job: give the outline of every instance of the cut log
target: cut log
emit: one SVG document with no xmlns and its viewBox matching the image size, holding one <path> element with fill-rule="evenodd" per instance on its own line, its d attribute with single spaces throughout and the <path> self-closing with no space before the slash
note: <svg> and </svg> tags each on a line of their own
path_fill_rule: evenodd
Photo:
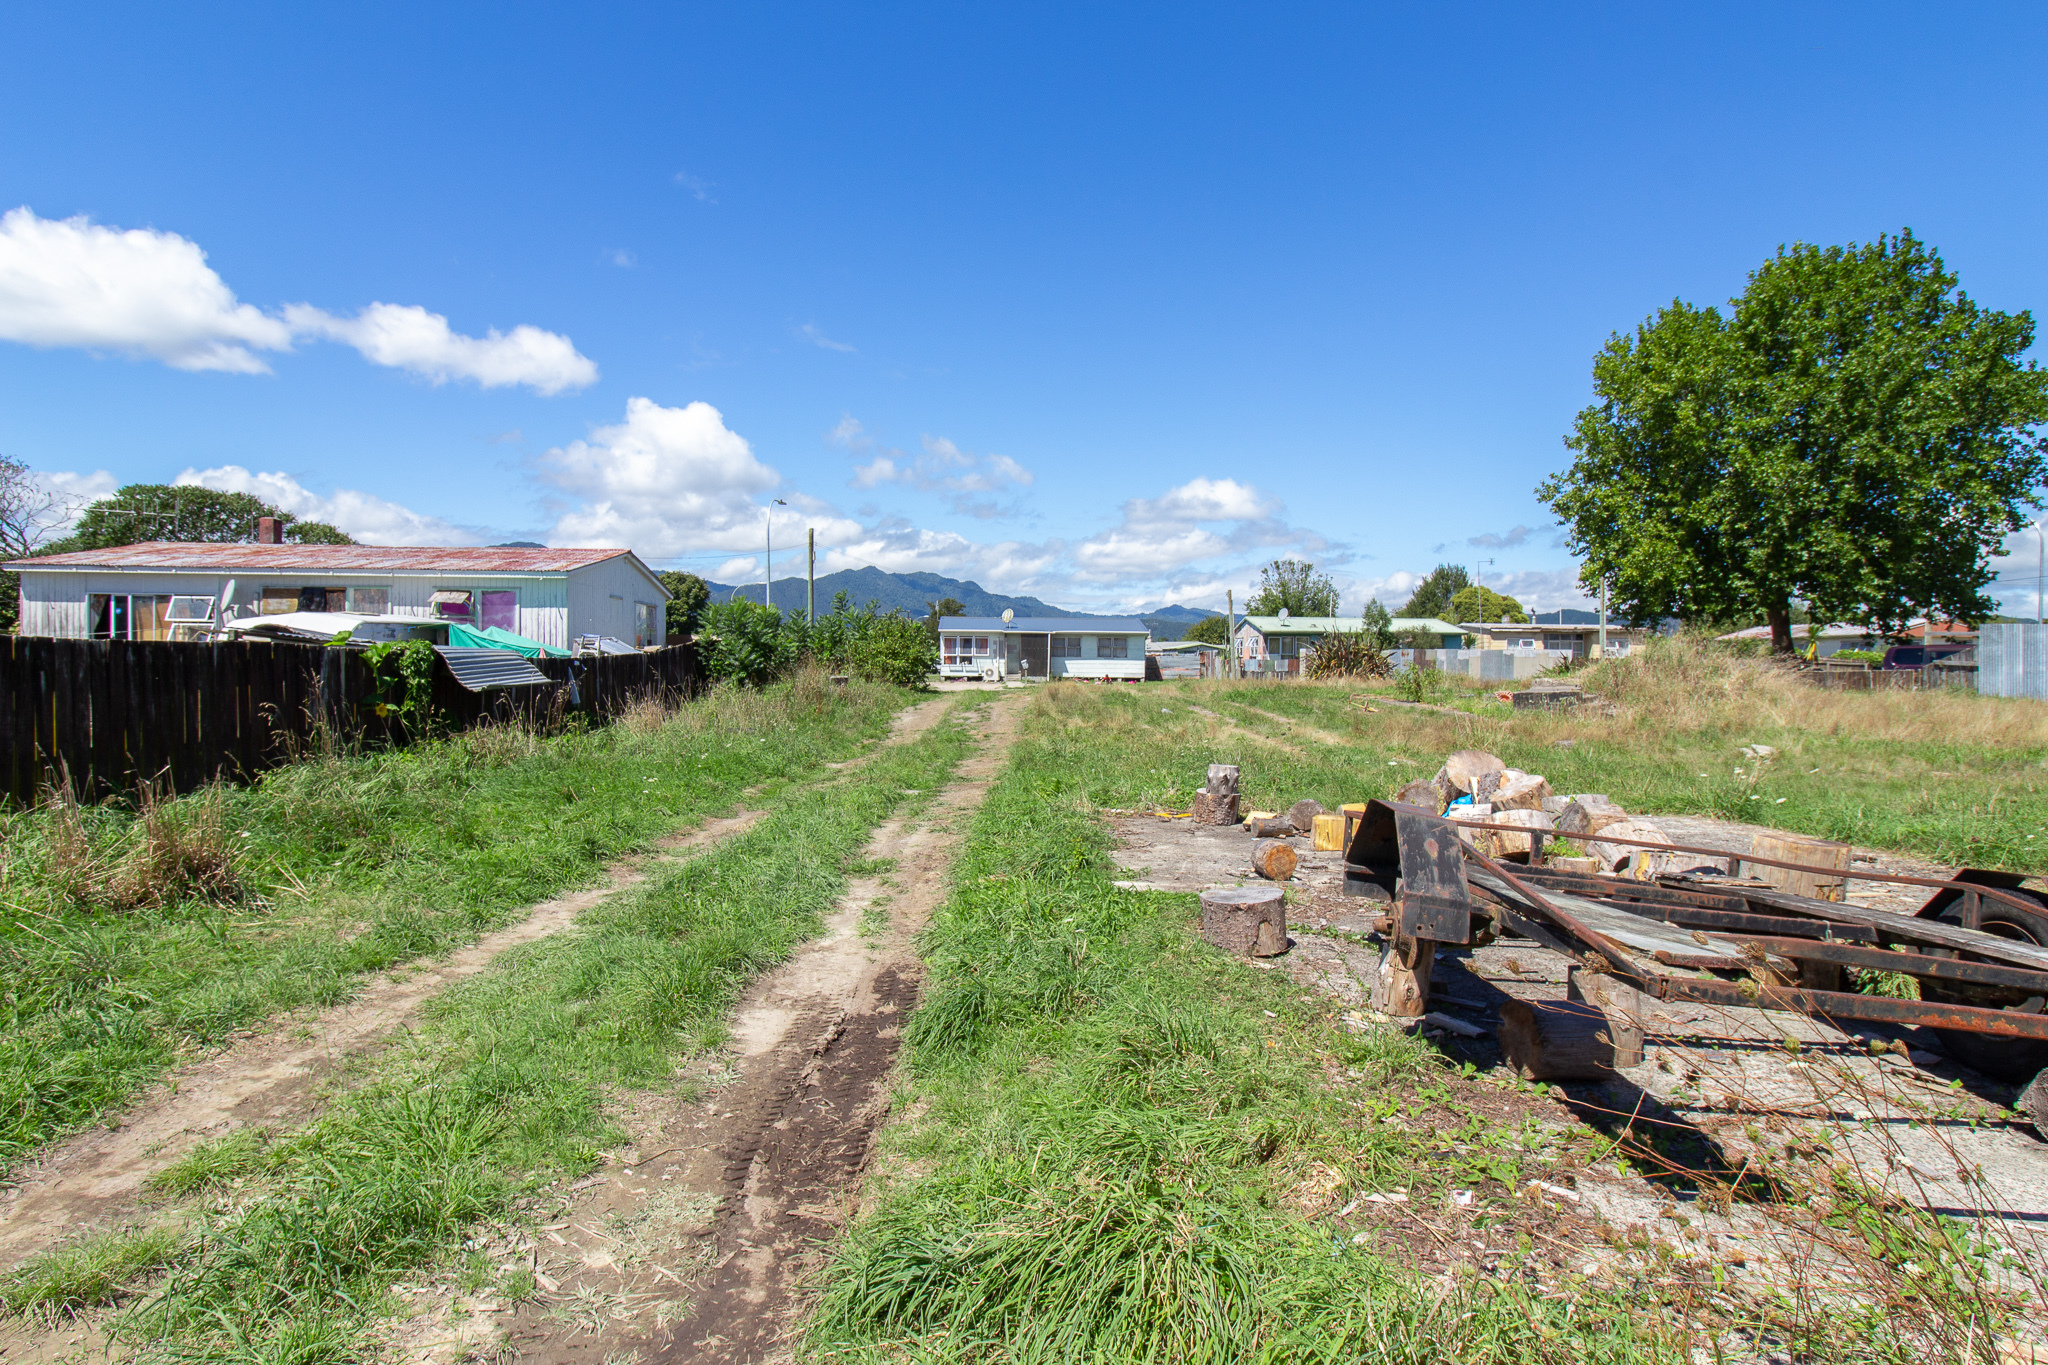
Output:
<svg viewBox="0 0 2048 1365">
<path fill-rule="evenodd" d="M 1584 837 L 1596 834 L 1608 825 L 1620 823 L 1628 818 L 1622 809 L 1597 797 L 1577 796 L 1569 800 L 1556 821 L 1559 833 L 1575 837 Z"/>
<path fill-rule="evenodd" d="M 1580 966 L 1568 967 L 1567 1000 L 1592 1005 L 1602 1010 L 1610 1026 L 1610 1037 L 1614 1047 L 1616 1068 L 1638 1065 L 1643 1061 L 1650 1001 L 1637 989 L 1607 973 L 1594 972 Z"/>
<path fill-rule="evenodd" d="M 1314 819 L 1324 813 L 1324 809 L 1319 802 L 1309 799 L 1304 799 L 1295 803 L 1288 812 L 1294 831 L 1301 833 L 1308 833 L 1312 830 Z"/>
<path fill-rule="evenodd" d="M 1298 832 L 1290 816 L 1261 816 L 1250 819 L 1247 823 L 1254 837 L 1262 839 L 1282 839 L 1295 836 Z"/>
<path fill-rule="evenodd" d="M 1297 856 L 1291 845 L 1276 839 L 1264 838 L 1254 844 L 1252 855 L 1252 868 L 1259 875 L 1273 881 L 1283 881 L 1293 876 L 1297 863 Z"/>
<path fill-rule="evenodd" d="M 1312 846 L 1316 851 L 1341 851 L 1344 846 L 1342 841 L 1344 820 L 1342 815 L 1337 813 L 1324 813 L 1316 816 L 1313 823 Z"/>
<path fill-rule="evenodd" d="M 1544 865 L 1555 870 L 1592 875 L 1600 871 L 1598 860 L 1587 856 L 1570 856 L 1548 855 L 1544 861 Z"/>
<path fill-rule="evenodd" d="M 1828 869 L 1847 870 L 1850 865 L 1852 845 L 1795 835 L 1760 834 L 1754 837 L 1750 851 L 1753 855 Z M 1751 874 L 1790 893 L 1830 901 L 1843 901 L 1846 891 L 1846 879 L 1826 872 L 1810 873 L 1753 864 L 1747 869 Z"/>
<path fill-rule="evenodd" d="M 1211 796 L 1236 796 L 1239 792 L 1240 771 L 1238 765 L 1210 764 L 1207 769 L 1205 789 Z"/>
<path fill-rule="evenodd" d="M 1455 792 L 1471 793 L 1476 791 L 1480 777 L 1485 774 L 1498 774 L 1506 768 L 1504 762 L 1492 754 L 1476 750 L 1462 750 L 1448 756 L 1444 766 L 1444 773 Z"/>
<path fill-rule="evenodd" d="M 1490 795 L 1490 801 L 1497 811 L 1519 809 L 1542 811 L 1544 799 L 1551 795 L 1551 787 L 1541 775 L 1522 774 L 1511 779 L 1503 780 Z"/>
<path fill-rule="evenodd" d="M 1498 1035 L 1505 1064 L 1523 1079 L 1534 1081 L 1588 1081 L 1612 1079 L 1618 1063 L 1612 1028 L 1605 1013 L 1594 1005 L 1578 1002 L 1532 1002 L 1513 998 L 1502 1005 Z"/>
<path fill-rule="evenodd" d="M 1384 1014 L 1400 1018 L 1421 1018 L 1427 1011 L 1436 946 L 1433 941 L 1399 936 L 1398 932 L 1383 945 L 1378 972 L 1371 998 L 1372 1007 Z"/>
<path fill-rule="evenodd" d="M 1627 845 L 1604 842 L 1596 838 L 1587 844 L 1588 853 L 1598 859 L 1603 872 L 1632 876 L 1639 880 L 1647 879 L 1656 864 L 1656 851 Z M 1668 842 L 1668 835 L 1659 827 L 1644 820 L 1625 820 L 1607 826 L 1600 832 L 1623 838 Z"/>
<path fill-rule="evenodd" d="M 1266 932 L 1268 946 L 1277 938 L 1281 952 L 1287 943 L 1283 894 L 1278 887 L 1237 887 L 1212 889 L 1201 894 L 1202 934 L 1206 941 L 1223 950 L 1241 956 L 1258 956 L 1262 930 Z"/>
<path fill-rule="evenodd" d="M 1191 808 L 1194 819 L 1199 823 L 1215 825 L 1234 825 L 1241 822 L 1237 794 L 1218 796 L 1203 792 L 1196 795 Z"/>
<path fill-rule="evenodd" d="M 1529 834 L 1504 831 L 1492 831 L 1495 852 L 1494 856 L 1528 858 L 1535 850 L 1534 832 L 1549 832 L 1555 827 L 1552 818 L 1540 809 L 1523 809 L 1495 810 L 1488 818 L 1489 822 L 1498 825 L 1511 825 L 1533 831 Z"/>
<path fill-rule="evenodd" d="M 1491 803 L 1496 792 L 1506 779 L 1502 773 L 1480 773 L 1471 791 L 1474 801 L 1480 803 Z"/>
<path fill-rule="evenodd" d="M 1445 792 L 1433 781 L 1425 779 L 1415 779 L 1398 788 L 1393 797 L 1396 802 L 1417 806 L 1428 810 L 1434 814 L 1442 813 L 1446 800 Z"/>
</svg>

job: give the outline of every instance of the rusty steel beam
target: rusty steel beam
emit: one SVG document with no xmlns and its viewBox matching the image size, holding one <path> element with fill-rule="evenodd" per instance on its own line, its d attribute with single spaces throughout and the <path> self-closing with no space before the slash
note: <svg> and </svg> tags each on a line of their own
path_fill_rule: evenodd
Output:
<svg viewBox="0 0 2048 1365">
<path fill-rule="evenodd" d="M 1540 831 L 1550 837 L 1575 839 L 1580 842 L 1602 842 L 1662 851 L 1688 853 L 1720 859 L 1735 858 L 1742 862 L 1819 875 L 1828 878 L 1844 878 L 1924 887 L 1940 890 L 1977 894 L 2038 916 L 2044 913 L 2041 902 L 1982 884 L 1838 868 L 1821 868 L 1727 850 L 1621 837 L 1609 838 L 1597 833 L 1588 835 L 1571 835 L 1550 831 Z M 1447 820 L 1464 828 L 1529 835 L 1532 831 L 1522 826 L 1500 825 L 1446 816 Z"/>
<path fill-rule="evenodd" d="M 1726 1007 L 1770 1009 L 1814 1016 L 1825 1020 L 1848 1019 L 1959 1030 L 1992 1036 L 2048 1041 L 2048 1015 L 1848 993 L 1759 985 L 1754 982 L 1712 981 L 1658 974 L 1647 977 L 1649 991 L 1661 1000 L 1712 1004 Z"/>
<path fill-rule="evenodd" d="M 1828 962 L 1843 966 L 1895 972 L 1919 978 L 1959 982 L 1972 985 L 2017 988 L 2048 996 L 2048 973 L 1982 963 L 1800 938 L 1730 936 L 1733 941 L 1752 944 L 1785 958 Z"/>
</svg>

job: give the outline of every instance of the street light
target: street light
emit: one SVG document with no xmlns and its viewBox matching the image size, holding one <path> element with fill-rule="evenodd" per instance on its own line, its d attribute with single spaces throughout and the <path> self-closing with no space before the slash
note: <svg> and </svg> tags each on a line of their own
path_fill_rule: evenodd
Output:
<svg viewBox="0 0 2048 1365">
<path fill-rule="evenodd" d="M 771 506 L 763 509 L 766 514 L 764 522 L 765 551 L 764 558 L 764 604 L 772 609 L 772 505 L 787 506 L 786 501 L 778 498 L 771 500 Z"/>
</svg>

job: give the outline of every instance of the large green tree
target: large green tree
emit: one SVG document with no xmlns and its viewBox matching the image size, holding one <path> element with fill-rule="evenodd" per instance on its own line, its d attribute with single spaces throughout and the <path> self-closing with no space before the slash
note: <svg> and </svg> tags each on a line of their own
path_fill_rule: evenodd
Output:
<svg viewBox="0 0 2048 1365">
<path fill-rule="evenodd" d="M 1416 588 L 1407 603 L 1398 614 L 1405 618 L 1422 618 L 1450 619 L 1456 594 L 1470 585 L 1470 576 L 1463 566 L 1447 563 L 1438 565 Z"/>
<path fill-rule="evenodd" d="M 1452 615 L 1445 618 L 1453 624 L 1493 622 L 1527 623 L 1529 619 L 1525 609 L 1517 599 L 1477 585 L 1471 585 L 1462 589 L 1454 595 L 1451 604 Z"/>
<path fill-rule="evenodd" d="M 1219 646 L 1227 645 L 1229 639 L 1229 619 L 1223 615 L 1214 615 L 1200 619 L 1183 632 L 1183 639 Z"/>
<path fill-rule="evenodd" d="M 254 542 L 259 517 L 278 517 L 286 543 L 347 545 L 356 543 L 336 527 L 322 522 L 303 520 L 252 495 L 200 487 L 142 484 L 122 486 L 110 497 L 90 503 L 76 521 L 70 535 L 43 548 L 44 553 L 98 549 L 146 541 L 176 541 L 222 543 Z"/>
<path fill-rule="evenodd" d="M 672 571 L 660 573 L 659 580 L 670 595 L 665 611 L 667 639 L 672 643 L 679 643 L 698 632 L 710 600 L 709 585 L 701 577 L 687 572 Z"/>
<path fill-rule="evenodd" d="M 1272 561 L 1262 568 L 1259 587 L 1246 607 L 1246 615 L 1274 615 L 1284 608 L 1296 616 L 1335 616 L 1339 610 L 1339 593 L 1330 576 L 1316 572 L 1312 563 L 1290 557 Z"/>
<path fill-rule="evenodd" d="M 1593 364 L 1597 403 L 1583 410 L 1566 442 L 1575 462 L 1536 491 L 1567 526 L 1587 584 L 1609 582 L 1618 613 L 1633 619 L 1764 617 L 1776 651 L 1790 651 L 1793 601 L 1804 600 L 1814 619 L 1860 622 L 1889 633 L 1921 613 L 1979 621 L 1995 609 L 1982 590 L 1993 576 L 1987 562 L 2048 477 L 2038 425 L 2048 418 L 2048 374 L 2022 356 L 2034 339 L 2031 315 L 1986 310 L 1963 293 L 1937 253 L 1907 233 L 1862 245 L 1785 247 L 1753 273 L 1726 313 L 1677 301 L 1604 346 Z"/>
</svg>

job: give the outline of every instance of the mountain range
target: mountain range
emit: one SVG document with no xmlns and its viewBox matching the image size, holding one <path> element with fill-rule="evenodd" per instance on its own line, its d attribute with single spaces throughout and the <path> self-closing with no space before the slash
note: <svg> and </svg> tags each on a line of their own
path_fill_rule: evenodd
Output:
<svg viewBox="0 0 2048 1365">
<path fill-rule="evenodd" d="M 854 605 L 863 606 L 872 600 L 884 610 L 897 609 L 920 617 L 928 614 L 931 603 L 949 597 L 962 604 L 967 616 L 998 617 L 1007 608 L 1018 617 L 1066 617 L 1080 619 L 1111 619 L 1101 614 L 1066 610 L 1033 597 L 1008 596 L 985 591 L 979 584 L 928 573 L 891 573 L 869 566 L 827 574 L 816 579 L 815 594 L 818 610 L 828 610 L 836 593 L 845 591 Z M 1155 635 L 1177 636 L 1190 624 L 1221 613 L 1175 604 L 1142 616 Z M 804 607 L 806 596 L 805 579 L 793 576 L 773 581 L 770 600 L 785 611 Z M 737 594 L 759 599 L 761 586 L 708 583 L 713 602 L 727 602 Z"/>
</svg>

